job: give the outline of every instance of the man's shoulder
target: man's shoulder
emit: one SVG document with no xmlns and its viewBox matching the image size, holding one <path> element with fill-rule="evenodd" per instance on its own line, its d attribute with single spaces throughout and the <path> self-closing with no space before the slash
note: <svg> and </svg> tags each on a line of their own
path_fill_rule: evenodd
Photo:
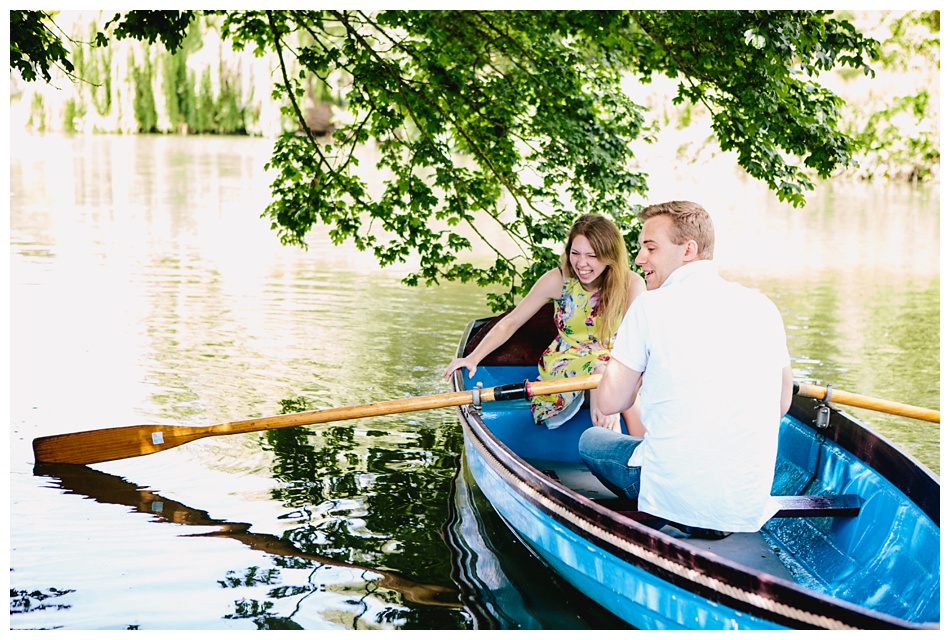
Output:
<svg viewBox="0 0 950 640">
<path fill-rule="evenodd" d="M 703 306 L 706 312 L 720 312 L 731 315 L 738 313 L 771 313 L 779 311 L 771 298 L 759 289 L 731 279 L 727 279 L 716 273 L 712 273 L 700 278 L 689 279 L 670 287 L 664 287 L 644 293 L 637 300 L 643 299 L 643 304 L 662 309 L 684 305 L 699 304 Z"/>
<path fill-rule="evenodd" d="M 724 279 L 722 293 L 723 296 L 728 296 L 737 304 L 745 304 L 751 306 L 759 306 L 763 308 L 777 308 L 772 299 L 758 288 L 754 287 L 738 282 Z"/>
</svg>

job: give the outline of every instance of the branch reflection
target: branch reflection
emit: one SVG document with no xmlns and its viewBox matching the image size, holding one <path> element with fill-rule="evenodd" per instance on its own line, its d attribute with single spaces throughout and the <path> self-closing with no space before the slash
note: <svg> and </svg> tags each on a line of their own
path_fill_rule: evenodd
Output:
<svg viewBox="0 0 950 640">
<path fill-rule="evenodd" d="M 34 475 L 47 477 L 55 480 L 65 492 L 85 496 L 104 504 L 126 505 L 136 512 L 150 514 L 155 521 L 191 526 L 216 527 L 216 531 L 192 535 L 203 537 L 221 537 L 237 540 L 251 549 L 275 556 L 298 559 L 316 563 L 361 571 L 367 580 L 376 584 L 375 588 L 391 589 L 400 593 L 410 602 L 441 607 L 461 608 L 458 591 L 443 586 L 416 582 L 399 574 L 344 562 L 317 554 L 302 551 L 291 542 L 273 535 L 252 532 L 248 523 L 230 522 L 213 518 L 206 512 L 163 497 L 155 492 L 141 488 L 121 478 L 80 465 L 36 465 Z"/>
</svg>

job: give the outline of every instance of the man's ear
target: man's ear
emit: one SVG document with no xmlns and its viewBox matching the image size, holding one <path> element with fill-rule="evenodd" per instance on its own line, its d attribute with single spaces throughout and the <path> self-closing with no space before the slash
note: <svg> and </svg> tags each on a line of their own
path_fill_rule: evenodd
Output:
<svg viewBox="0 0 950 640">
<path fill-rule="evenodd" d="M 685 244 L 685 249 L 683 258 L 684 262 L 690 262 L 694 261 L 698 259 L 698 243 L 693 239 L 689 239 Z"/>
</svg>

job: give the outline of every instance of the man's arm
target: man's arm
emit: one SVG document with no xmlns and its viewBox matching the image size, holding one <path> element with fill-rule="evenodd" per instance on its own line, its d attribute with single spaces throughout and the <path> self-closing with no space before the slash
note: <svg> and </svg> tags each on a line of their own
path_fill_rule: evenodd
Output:
<svg viewBox="0 0 950 640">
<path fill-rule="evenodd" d="M 786 366 L 782 372 L 782 389 L 781 394 L 780 417 L 785 415 L 788 411 L 790 407 L 793 393 L 793 375 L 791 366 Z"/>
<path fill-rule="evenodd" d="M 598 403 L 600 411 L 606 414 L 615 414 L 627 410 L 633 405 L 642 373 L 631 369 L 614 358 L 611 358 L 598 386 Z"/>
</svg>

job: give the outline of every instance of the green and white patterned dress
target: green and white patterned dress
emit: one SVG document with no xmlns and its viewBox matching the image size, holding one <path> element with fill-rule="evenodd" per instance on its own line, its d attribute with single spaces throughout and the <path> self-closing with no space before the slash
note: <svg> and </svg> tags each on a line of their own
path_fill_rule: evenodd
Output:
<svg viewBox="0 0 950 640">
<path fill-rule="evenodd" d="M 547 380 L 590 375 L 596 366 L 608 363 L 615 335 L 604 344 L 596 337 L 598 305 L 600 292 L 587 292 L 576 278 L 564 282 L 560 299 L 556 300 L 554 318 L 558 331 L 558 336 L 543 353 L 539 362 L 539 375 L 537 380 Z M 553 418 L 570 406 L 573 413 L 581 406 L 583 391 L 532 397 L 531 407 L 534 420 L 538 425 Z M 576 399 L 578 404 L 571 406 Z"/>
</svg>

